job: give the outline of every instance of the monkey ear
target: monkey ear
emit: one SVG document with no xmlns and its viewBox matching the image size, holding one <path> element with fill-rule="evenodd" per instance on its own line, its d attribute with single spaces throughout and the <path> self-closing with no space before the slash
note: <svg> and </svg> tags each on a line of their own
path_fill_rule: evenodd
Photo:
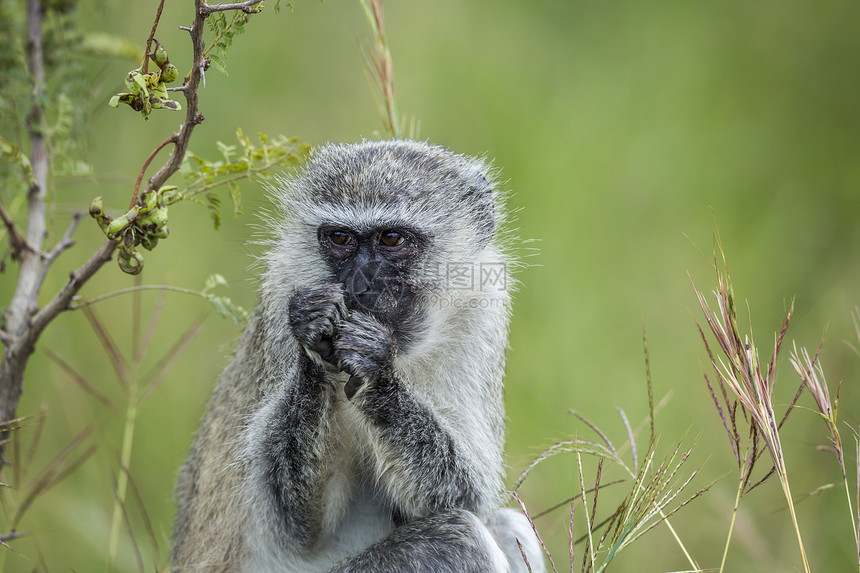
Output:
<svg viewBox="0 0 860 573">
<path fill-rule="evenodd" d="M 481 231 L 478 236 L 481 248 L 487 246 L 493 239 L 495 232 L 495 210 L 494 205 L 490 203 L 486 217 L 480 219 Z"/>
<path fill-rule="evenodd" d="M 492 184 L 483 173 L 478 173 L 477 178 L 462 195 L 467 204 L 467 208 L 471 213 L 475 224 L 476 234 L 480 248 L 483 248 L 492 241 L 495 233 L 495 200 Z"/>
</svg>

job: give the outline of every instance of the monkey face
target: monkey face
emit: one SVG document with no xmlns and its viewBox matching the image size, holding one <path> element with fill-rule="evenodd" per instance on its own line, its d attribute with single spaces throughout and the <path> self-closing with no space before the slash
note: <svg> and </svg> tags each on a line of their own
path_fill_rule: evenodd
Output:
<svg viewBox="0 0 860 573">
<path fill-rule="evenodd" d="M 344 300 L 348 310 L 367 313 L 389 327 L 401 343 L 410 338 L 420 320 L 420 309 L 416 302 L 418 288 L 415 276 L 426 239 L 416 232 L 401 226 L 379 227 L 362 231 L 341 226 L 324 224 L 318 228 L 318 237 L 321 253 L 331 269 L 335 280 L 343 285 Z"/>
</svg>

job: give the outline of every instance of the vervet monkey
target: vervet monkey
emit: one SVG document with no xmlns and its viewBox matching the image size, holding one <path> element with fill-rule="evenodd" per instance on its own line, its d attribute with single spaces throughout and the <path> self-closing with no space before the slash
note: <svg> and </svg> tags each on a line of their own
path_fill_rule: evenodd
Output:
<svg viewBox="0 0 860 573">
<path fill-rule="evenodd" d="M 518 539 L 534 571 L 545 571 L 540 549 L 527 519 L 517 511 L 502 508 L 504 419 L 502 391 L 510 307 L 509 260 L 502 237 L 503 205 L 486 164 L 421 142 L 396 140 L 318 147 L 300 175 L 280 180 L 273 193 L 277 208 L 267 215 L 274 238 L 264 259 L 260 301 L 232 361 L 218 384 L 179 480 L 174 555 L 174 572 L 308 573 L 321 572 L 526 572 Z"/>
</svg>

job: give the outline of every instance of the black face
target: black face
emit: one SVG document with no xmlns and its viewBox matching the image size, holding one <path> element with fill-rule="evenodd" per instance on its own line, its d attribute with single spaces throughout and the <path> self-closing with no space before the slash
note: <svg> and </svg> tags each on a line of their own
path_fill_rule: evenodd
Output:
<svg viewBox="0 0 860 573">
<path fill-rule="evenodd" d="M 379 228 L 364 232 L 338 226 L 322 225 L 318 230 L 318 239 L 324 258 L 328 261 L 336 281 L 344 284 L 344 297 L 348 309 L 368 313 L 390 328 L 402 346 L 414 336 L 422 313 L 417 307 L 417 281 L 413 280 L 425 240 L 418 234 L 406 228 L 393 227 Z"/>
</svg>

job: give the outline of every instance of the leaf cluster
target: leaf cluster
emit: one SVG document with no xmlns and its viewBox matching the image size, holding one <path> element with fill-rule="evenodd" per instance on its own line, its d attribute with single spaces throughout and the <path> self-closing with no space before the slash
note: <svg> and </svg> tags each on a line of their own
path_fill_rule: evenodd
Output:
<svg viewBox="0 0 860 573">
<path fill-rule="evenodd" d="M 228 186 L 230 200 L 235 214 L 241 214 L 241 197 L 238 182 L 242 179 L 254 176 L 262 178 L 269 178 L 277 167 L 278 171 L 301 164 L 310 150 L 310 145 L 297 138 L 289 138 L 281 135 L 274 137 L 261 133 L 257 133 L 257 142 L 254 142 L 239 128 L 236 132 L 237 144 L 229 145 L 220 141 L 215 142 L 222 157 L 216 161 L 208 160 L 188 150 L 180 172 L 187 186 L 182 193 L 183 199 L 192 199 L 209 207 L 215 229 L 220 228 L 221 220 L 221 198 L 212 192 L 216 187 L 223 185 Z M 203 195 L 203 199 L 195 198 L 199 195 Z"/>
<path fill-rule="evenodd" d="M 205 49 L 204 54 L 215 65 L 218 70 L 227 75 L 226 62 L 227 52 L 235 36 L 242 34 L 249 19 L 247 14 L 237 10 L 232 10 L 229 17 L 223 12 L 212 13 L 207 19 L 207 25 L 213 37 L 211 44 Z"/>
<path fill-rule="evenodd" d="M 155 52 L 146 55 L 157 64 L 158 69 L 148 73 L 144 67 L 138 68 L 130 71 L 124 81 L 126 88 L 130 91 L 116 94 L 109 100 L 109 106 L 116 108 L 121 102 L 128 105 L 134 110 L 140 112 L 146 120 L 153 109 L 181 110 L 181 105 L 169 97 L 166 85 L 176 80 L 179 76 L 177 67 L 170 63 L 167 51 L 157 40 L 153 40 L 156 47 Z"/>
<path fill-rule="evenodd" d="M 207 278 L 204 288 L 201 293 L 204 297 L 208 299 L 215 308 L 219 315 L 225 318 L 230 318 L 235 324 L 242 324 L 248 319 L 249 315 L 248 311 L 241 306 L 234 304 L 230 298 L 225 296 L 217 296 L 210 291 L 219 286 L 229 286 L 227 280 L 221 275 L 216 273 Z"/>
<path fill-rule="evenodd" d="M 76 0 L 66 0 L 61 2 L 48 2 L 43 24 L 44 28 L 42 47 L 45 72 L 45 85 L 34 85 L 32 71 L 26 57 L 26 9 L 21 2 L 0 1 L 0 116 L 0 142 L 4 148 L 0 160 L 0 188 L 22 193 L 29 183 L 29 165 L 26 159 L 28 129 L 35 129 L 45 137 L 52 156 L 51 166 L 55 174 L 73 175 L 88 174 L 92 170 L 82 159 L 89 145 L 86 118 L 91 90 L 92 75 L 87 68 L 84 56 L 91 52 L 86 46 L 85 37 L 76 25 Z M 37 101 L 44 109 L 45 119 L 40 125 L 33 125 L 32 104 Z M 7 191 L 0 197 L 11 204 L 12 198 Z"/>
</svg>

